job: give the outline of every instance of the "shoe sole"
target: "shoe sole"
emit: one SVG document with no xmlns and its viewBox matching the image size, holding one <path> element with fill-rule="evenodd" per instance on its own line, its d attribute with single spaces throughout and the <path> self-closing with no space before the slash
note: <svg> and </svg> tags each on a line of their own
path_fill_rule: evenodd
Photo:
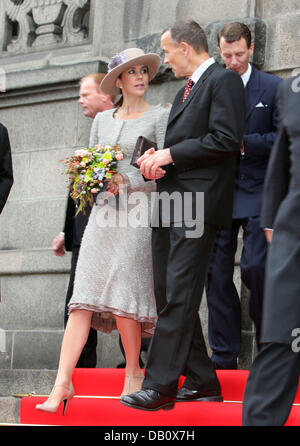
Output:
<svg viewBox="0 0 300 446">
<path fill-rule="evenodd" d="M 187 399 L 177 399 L 174 401 L 179 402 L 192 402 L 196 401 L 209 402 L 223 402 L 223 397 L 221 396 L 212 396 L 208 397 L 204 397 Z"/>
<path fill-rule="evenodd" d="M 141 406 L 136 405 L 127 403 L 121 400 L 120 399 L 120 403 L 128 407 L 141 410 L 148 411 L 156 411 L 161 409 L 166 410 L 170 410 L 174 408 L 174 406 L 175 402 L 168 402 L 161 405 L 157 407 L 153 408 L 148 408 Z"/>
</svg>

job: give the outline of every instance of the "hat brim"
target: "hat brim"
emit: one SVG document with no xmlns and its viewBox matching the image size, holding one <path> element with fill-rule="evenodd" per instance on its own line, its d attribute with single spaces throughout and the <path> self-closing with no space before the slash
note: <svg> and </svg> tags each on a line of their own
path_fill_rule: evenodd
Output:
<svg viewBox="0 0 300 446">
<path fill-rule="evenodd" d="M 154 78 L 158 71 L 160 66 L 161 60 L 157 54 L 153 53 L 149 53 L 131 59 L 121 64 L 114 68 L 105 76 L 100 85 L 100 89 L 105 93 L 113 95 L 117 95 L 120 93 L 120 89 L 116 87 L 116 81 L 119 76 L 123 72 L 128 68 L 132 66 L 139 65 L 144 65 L 148 67 L 149 73 L 149 82 Z"/>
</svg>

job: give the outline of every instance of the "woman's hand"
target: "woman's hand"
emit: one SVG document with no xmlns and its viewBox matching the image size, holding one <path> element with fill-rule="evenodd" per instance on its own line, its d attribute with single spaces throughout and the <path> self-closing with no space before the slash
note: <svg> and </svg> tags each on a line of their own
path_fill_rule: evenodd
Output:
<svg viewBox="0 0 300 446">
<path fill-rule="evenodd" d="M 112 176 L 112 177 L 108 182 L 106 191 L 113 194 L 115 196 L 119 193 L 120 185 L 126 184 L 122 175 L 118 173 L 117 173 Z"/>
</svg>

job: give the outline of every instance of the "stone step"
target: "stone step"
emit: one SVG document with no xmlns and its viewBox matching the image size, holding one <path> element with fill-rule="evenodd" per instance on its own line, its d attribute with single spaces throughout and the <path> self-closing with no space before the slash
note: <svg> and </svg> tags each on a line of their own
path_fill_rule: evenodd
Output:
<svg viewBox="0 0 300 446">
<path fill-rule="evenodd" d="M 3 424 L 10 423 L 19 424 L 20 422 L 20 398 L 12 397 L 0 397 L 0 427 L 2 423 Z"/>
<path fill-rule="evenodd" d="M 39 370 L 17 369 L 0 369 L 0 397 L 10 397 L 16 394 L 25 394 L 29 393 L 46 394 L 51 391 L 57 371 L 44 369 Z"/>
<path fill-rule="evenodd" d="M 20 421 L 20 403 L 22 395 L 26 395 L 31 393 L 36 394 L 49 394 L 52 388 L 56 374 L 56 370 L 33 370 L 21 369 L 17 370 L 5 369 L 0 369 L 0 425 L 13 423 L 17 425 Z"/>
</svg>

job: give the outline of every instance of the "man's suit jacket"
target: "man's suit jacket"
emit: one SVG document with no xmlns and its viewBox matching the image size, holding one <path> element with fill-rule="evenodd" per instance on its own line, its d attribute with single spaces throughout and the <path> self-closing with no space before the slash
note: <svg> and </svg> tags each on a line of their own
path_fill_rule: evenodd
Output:
<svg viewBox="0 0 300 446">
<path fill-rule="evenodd" d="M 237 176 L 235 188 L 233 218 L 241 218 L 253 216 L 259 216 L 261 212 L 261 208 L 263 185 L 270 153 L 276 137 L 276 133 L 278 129 L 279 121 L 278 107 L 276 97 L 277 88 L 281 80 L 279 77 L 259 71 L 252 65 L 252 72 L 245 89 L 246 103 L 246 123 L 245 125 L 244 144 L 245 153 L 239 157 Z"/>
<path fill-rule="evenodd" d="M 65 234 L 65 247 L 66 251 L 71 251 L 75 248 L 79 248 L 80 246 L 82 237 L 89 218 L 90 214 L 92 208 L 88 205 L 85 210 L 85 215 L 81 212 L 75 217 L 76 212 L 76 208 L 74 200 L 68 195 L 67 207 L 66 211 L 64 228 L 63 230 Z"/>
<path fill-rule="evenodd" d="M 263 321 L 261 342 L 270 342 L 289 343 L 293 341 L 292 330 L 300 327 L 300 283 L 299 276 L 300 254 L 300 118 L 300 78 L 292 78 L 282 82 L 279 88 L 280 128 L 270 158 L 264 188 L 261 223 L 263 227 L 274 228 L 273 238 L 269 248 L 267 264 L 263 313 Z"/>
<path fill-rule="evenodd" d="M 13 183 L 13 174 L 11 154 L 11 150 L 9 138 L 7 130 L 5 126 L 0 123 L 0 213 L 1 213 L 7 200 L 9 193 Z"/>
<path fill-rule="evenodd" d="M 233 194 L 237 154 L 239 153 L 243 135 L 245 118 L 244 105 L 244 88 L 240 78 L 236 73 L 224 69 L 215 63 L 207 69 L 194 86 L 186 100 L 182 103 L 184 88 L 179 91 L 174 101 L 169 118 L 164 146 L 169 147 L 174 163 L 166 167 L 167 172 L 163 178 L 157 181 L 157 191 L 160 193 L 164 191 L 171 193 L 177 190 L 182 196 L 186 192 L 191 192 L 195 198 L 195 192 L 204 192 L 204 221 L 209 224 L 227 227 L 231 227 Z M 193 201 L 193 211 L 195 216 L 195 203 Z"/>
</svg>

